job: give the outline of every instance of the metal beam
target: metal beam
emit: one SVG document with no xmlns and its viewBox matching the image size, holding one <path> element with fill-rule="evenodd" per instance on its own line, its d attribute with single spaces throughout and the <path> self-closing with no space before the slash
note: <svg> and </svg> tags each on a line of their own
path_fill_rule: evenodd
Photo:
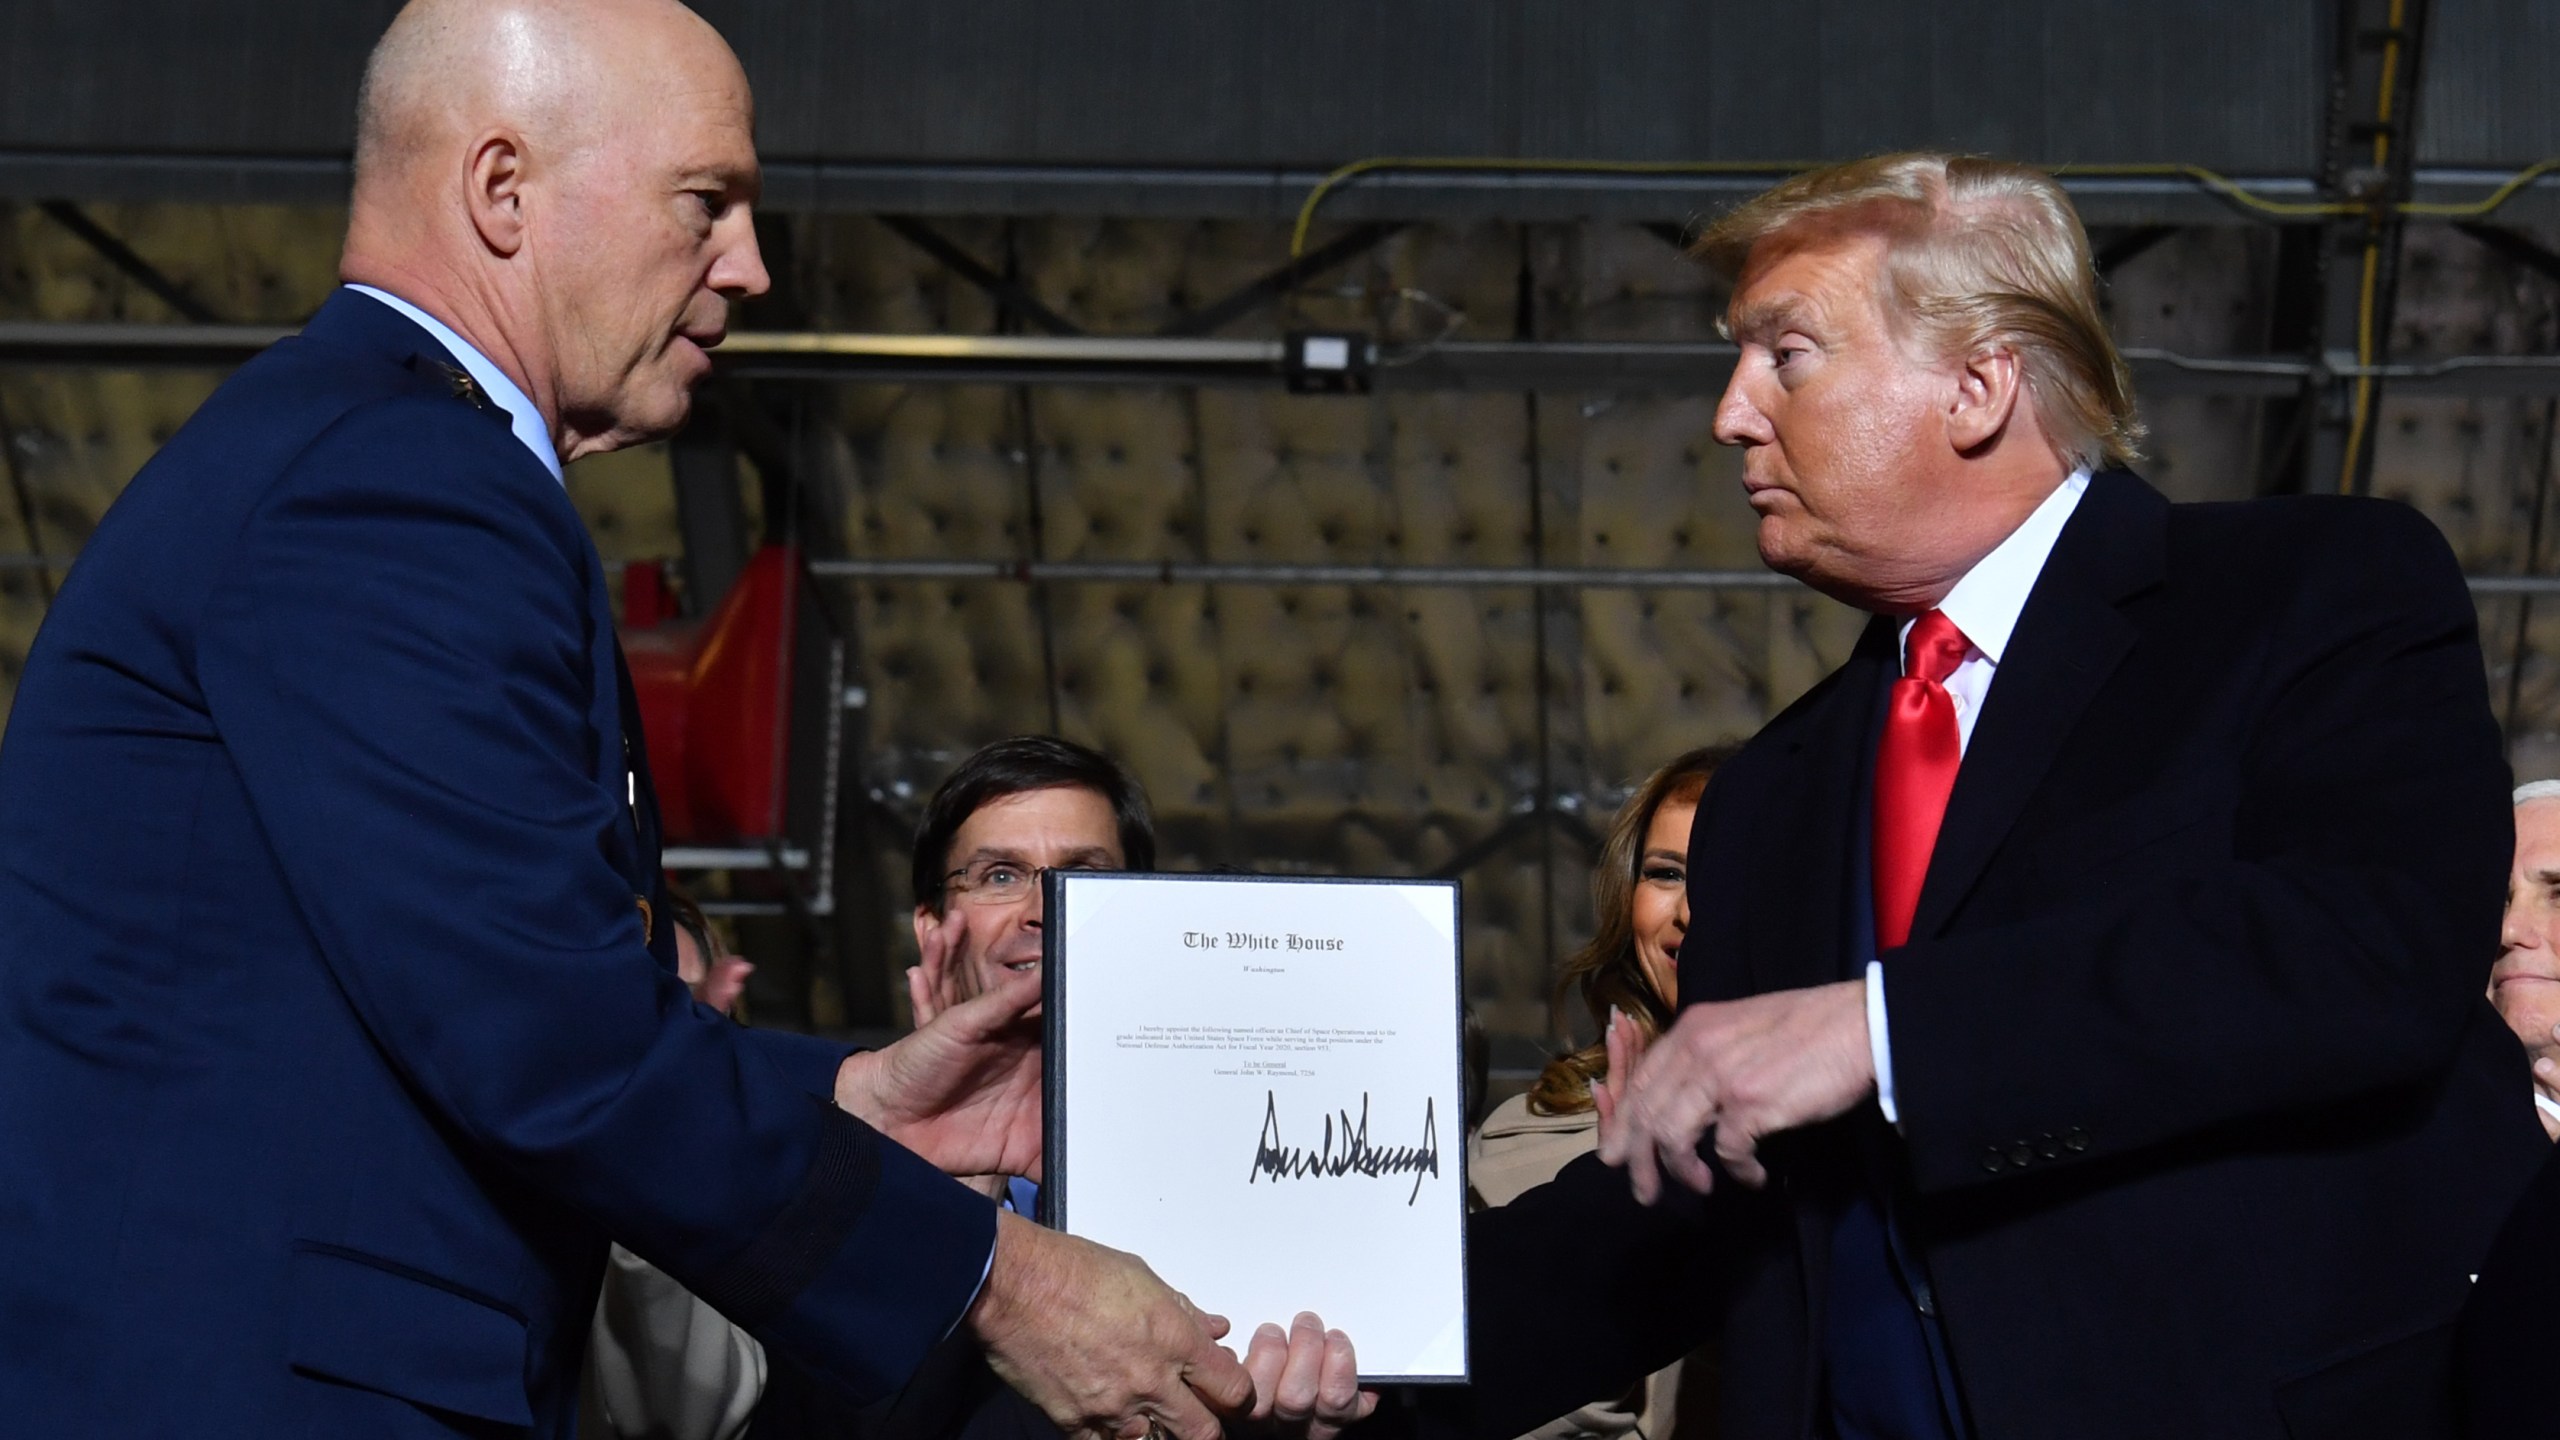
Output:
<svg viewBox="0 0 2560 1440">
<path fill-rule="evenodd" d="M 1447 566 L 1080 561 L 844 559 L 812 562 L 813 575 L 833 580 L 1117 584 L 1181 584 L 1271 586 L 1371 586 L 1436 589 L 1501 589 L 1552 586 L 1577 590 L 1638 589 L 1729 591 L 1796 590 L 1798 581 L 1768 570 L 1527 566 Z M 2474 576 L 2468 582 L 2475 595 L 2560 594 L 2560 576 Z"/>
<path fill-rule="evenodd" d="M 1327 171 L 1323 167 L 840 162 L 774 157 L 764 163 L 761 208 L 781 213 L 884 214 L 955 216 L 1049 215 L 1287 220 Z M 1487 171 L 1376 175 L 1327 202 L 1326 216 L 1339 220 L 1622 220 L 1686 225 L 1765 190 L 1772 176 L 1589 175 Z M 44 150 L 0 147 L 0 199 L 343 206 L 350 190 L 350 169 L 345 155 Z M 2244 225 L 2263 222 L 2186 180 L 2171 177 L 2064 176 L 2063 185 L 2088 224 Z M 2513 170 L 2438 168 L 2418 173 L 2421 199 L 2475 203 L 2511 177 Z M 2500 213 L 2518 224 L 2560 217 L 2560 175 L 2525 186 Z M 2252 173 L 2234 178 L 2255 195 L 2288 203 L 2320 199 L 2316 179 Z"/>
<path fill-rule="evenodd" d="M 1279 587 L 1364 585 L 1403 588 L 1472 589 L 1559 587 L 1575 589 L 1650 589 L 1730 591 L 1791 590 L 1799 585 L 1794 579 L 1766 570 L 1525 566 L 1437 567 L 1430 566 L 1160 562 L 891 559 L 862 558 L 811 560 L 807 569 L 817 578 L 840 581 L 1253 585 Z M 2560 575 L 2469 576 L 2466 583 L 2474 597 L 2560 594 Z M 78 557 L 0 553 L 0 571 L 69 571 Z M 751 852 L 719 852 L 722 862 Z M 846 707 L 858 709 L 853 692 L 846 692 Z"/>
<path fill-rule="evenodd" d="M 996 300 L 1001 308 L 1057 336 L 1083 335 L 1082 328 L 1055 313 L 1027 290 L 1013 280 L 988 268 L 938 231 L 919 220 L 904 215 L 880 215 L 880 223 Z"/>
<path fill-rule="evenodd" d="M 2093 267 L 2102 275 L 2110 275 L 2125 264 L 2145 253 L 2176 232 L 2181 227 L 2154 224 L 2135 227 L 2113 237 L 2096 250 Z"/>
<path fill-rule="evenodd" d="M 1368 222 L 1260 277 L 1223 298 L 1175 319 L 1156 332 L 1163 337 L 1207 336 L 1268 303 L 1281 298 L 1314 277 L 1334 269 L 1363 254 L 1406 227 L 1405 222 Z"/>
<path fill-rule="evenodd" d="M 738 450 L 717 410 L 697 410 L 692 421 L 669 445 L 670 465 L 682 552 L 685 610 L 693 618 L 706 617 L 733 588 L 753 547 L 737 464 Z"/>
<path fill-rule="evenodd" d="M 41 212 L 89 246 L 95 253 L 189 322 L 202 325 L 221 323 L 219 316 L 70 201 L 49 198 L 38 205 Z"/>
<path fill-rule="evenodd" d="M 1285 382 L 1285 345 L 1279 340 L 1085 336 L 977 336 L 748 331 L 733 334 L 712 355 L 721 380 L 784 379 L 856 383 L 1279 385 Z M 1737 351 L 1724 341 L 1451 341 L 1382 356 L 1373 378 L 1380 389 L 1711 394 L 1726 382 Z M 2277 397 L 2362 377 L 2391 384 L 2399 394 L 2446 396 L 2560 395 L 2560 355 L 2472 355 L 2362 367 L 2293 355 L 2200 356 L 2130 346 L 2123 351 L 2143 394 Z M 230 367 L 292 332 L 275 327 L 0 322 L 0 366 Z M 785 432 L 726 388 L 706 394 L 703 405 L 723 409 L 734 440 L 764 468 L 789 465 Z"/>
<path fill-rule="evenodd" d="M 2327 236 L 2316 226 L 2287 227 L 2276 234 L 2265 343 L 2271 352 L 2318 358 Z M 2312 426 L 2330 398 L 2328 376 L 2306 369 L 2303 380 L 2288 394 L 2270 397 L 2257 411 L 2257 494 L 2301 494 L 2307 469 L 2304 456 Z"/>
<path fill-rule="evenodd" d="M 105 323 L 101 322 L 0 322 L 0 363 L 46 365 L 98 365 L 122 367 L 233 367 L 294 332 L 292 328 L 267 326 Z"/>
<path fill-rule="evenodd" d="M 2331 372 L 2347 378 L 2324 397 L 2310 429 L 2301 484 L 2308 492 L 2369 490 L 2383 378 L 2377 369 L 2387 363 L 2405 223 L 2402 208 L 2411 197 L 2418 146 L 2413 122 L 2422 52 L 2433 0 L 2335 0 L 2333 70 L 2320 177 L 2325 199 L 2361 209 L 2323 225 L 2321 298 L 2316 346 Z"/>
<path fill-rule="evenodd" d="M 2453 227 L 2460 233 L 2498 254 L 2551 280 L 2560 281 L 2560 255 L 2527 236 L 2506 227 L 2477 222 L 2457 222 Z"/>
<path fill-rule="evenodd" d="M 1504 588 L 1554 585 L 1580 588 L 1795 589 L 1799 582 L 1769 570 L 1637 569 L 1521 566 L 1443 567 L 1425 566 L 1088 561 L 839 559 L 811 562 L 810 573 L 824 579 L 897 580 L 1275 585 L 1378 585 L 1405 588 Z"/>
<path fill-rule="evenodd" d="M 1694 221 L 1676 224 L 1664 221 L 1648 221 L 1642 223 L 1641 227 L 1684 256 L 1688 255 L 1701 229 Z"/>
<path fill-rule="evenodd" d="M 734 374 L 831 380 L 859 379 L 906 382 L 946 380 L 967 383 L 1030 383 L 1087 381 L 1110 384 L 1280 383 L 1285 351 L 1282 341 L 1087 336 L 775 334 L 735 333 L 714 353 L 715 363 Z"/>
</svg>

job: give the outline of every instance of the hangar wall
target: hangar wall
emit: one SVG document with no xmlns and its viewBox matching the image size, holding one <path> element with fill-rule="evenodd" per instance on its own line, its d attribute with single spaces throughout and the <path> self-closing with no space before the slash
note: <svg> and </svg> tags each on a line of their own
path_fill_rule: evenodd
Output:
<svg viewBox="0 0 2560 1440">
<path fill-rule="evenodd" d="M 905 936 L 903 840 L 924 792 L 971 746 L 1006 733 L 1052 728 L 1127 759 L 1155 797 L 1172 865 L 1415 873 L 1459 866 L 1466 885 L 1469 989 L 1506 1069 L 1526 1067 L 1571 1024 L 1548 1003 L 1553 961 L 1587 933 L 1587 844 L 1631 781 L 1684 746 L 1743 737 L 1846 654 L 1859 618 L 1809 593 L 1124 584 L 869 579 L 831 582 L 869 704 L 850 781 L 861 931 L 836 955 L 781 956 L 752 998 L 772 1018 L 838 1025 L 888 1020 Z M 1712 443 L 1710 394 L 1389 392 L 1333 398 L 1236 387 L 806 383 L 776 402 L 817 527 L 813 552 L 851 557 L 1750 568 L 1755 559 L 1733 453 Z M 1642 226 L 1597 222 L 1417 225 L 1236 334 L 1317 322 L 1404 331 L 1550 339 L 1707 339 L 1722 296 L 1711 278 Z M 0 553 L 72 554 L 126 479 L 219 380 L 214 371 L 0 368 L 0 428 L 14 504 L 0 505 Z M 1285 259 L 1287 227 L 1274 221 L 943 218 L 945 235 L 1094 331 L 1140 334 Z M 2475 574 L 2527 574 L 2548 562 L 2533 520 L 2550 484 L 2551 401 L 2493 397 L 2387 401 L 2374 486 L 2436 517 Z M 342 216 L 324 207 L 100 206 L 94 217 L 224 318 L 292 322 L 326 296 Z M 996 328 L 997 304 L 871 217 L 799 215 L 780 223 L 777 306 L 811 329 L 969 334 Z M 2118 266 L 2110 303 L 2121 341 L 2211 356 L 2268 350 L 2275 231 L 2222 225 L 2182 230 Z M 2413 241 L 2399 316 L 2401 353 L 2548 352 L 2560 339 L 2560 290 L 2461 236 L 2439 230 Z M 31 206 L 0 218 L 0 310 L 27 319 L 160 321 L 166 308 Z M 2244 397 L 2174 394 L 2150 398 L 2151 478 L 2180 499 L 2242 498 L 2260 490 L 2268 407 Z M 2560 763 L 2560 627 L 2512 598 L 2482 607 L 2493 689 L 2527 769 Z M 681 550 L 668 453 L 662 445 L 573 466 L 570 487 L 608 560 L 647 561 Z M 0 573 L 0 690 L 42 615 L 48 572 Z"/>
<path fill-rule="evenodd" d="M 1023 0 L 907 5 L 703 0 L 758 84 L 776 291 L 741 328 L 982 336 L 1022 329 L 1025 299 L 1094 335 L 1147 335 L 1283 265 L 1296 211 L 1333 166 L 1391 154 L 1742 166 L 1744 171 L 1379 170 L 1328 196 L 1310 249 L 1378 220 L 1403 227 L 1223 325 L 1226 338 L 1329 325 L 1370 331 L 1427 371 L 1434 341 L 1706 342 L 1722 295 L 1676 248 L 1681 228 L 1767 181 L 1765 164 L 1916 144 L 1972 145 L 2049 163 L 2205 165 L 2292 206 L 2352 192 L 2365 141 L 2348 112 L 2387 47 L 2372 0 L 2108 0 L 2067 7 L 1828 0 L 1792 8 L 1521 1 L 1234 8 L 1122 0 L 1067 11 Z M 907 939 L 902 852 L 921 796 L 968 747 L 1007 732 L 1053 728 L 1123 755 L 1155 795 L 1172 864 L 1458 873 L 1467 882 L 1469 991 L 1514 1070 L 1570 1027 L 1546 995 L 1553 964 L 1584 934 L 1587 844 L 1631 780 L 1688 744 L 1744 736 L 1842 656 L 1858 620 L 1803 590 L 1189 584 L 876 577 L 823 580 L 863 702 L 841 786 L 847 850 L 837 924 L 743 921 L 765 1018 L 833 1026 L 891 1021 Z M 723 379 L 699 436 L 573 466 L 569 486 L 608 560 L 647 563 L 682 551 L 681 444 L 720 446 L 750 525 L 773 508 L 821 559 L 1753 568 L 1748 516 L 1709 423 L 1714 385 L 1404 386 L 1333 398 L 1240 384 L 904 383 Z M 340 230 L 356 69 L 394 0 L 30 0 L 0 9 L 0 331 L 17 321 L 298 323 L 327 293 Z M 2171 356 L 2142 368 L 2152 481 L 2182 500 L 2326 487 L 2305 433 L 2336 430 L 2342 319 L 2305 320 L 2351 288 L 2353 226 L 2319 210 L 2273 216 L 2171 174 L 2070 177 L 2098 241 L 2120 342 Z M 2478 577 L 2547 574 L 2556 387 L 2531 367 L 2560 348 L 2560 184 L 2532 183 L 2484 225 L 2408 224 L 2376 353 L 2418 368 L 2445 357 L 2527 357 L 2501 381 L 2386 385 L 2370 428 L 2371 490 L 2420 505 Z M 54 583 L 127 478 L 219 381 L 219 371 L 15 359 L 0 374 L 0 708 Z M 2560 62 L 2560 22 L 2533 0 L 2407 0 L 2423 29 L 2408 196 L 2468 201 L 2560 146 L 2542 79 Z M 2489 683 L 2520 774 L 2560 772 L 2560 600 L 2493 592 L 2480 602 Z M 72 207 L 184 301 L 181 310 L 76 230 Z M 2281 362 L 2290 377 L 2260 384 L 2230 368 Z"/>
</svg>

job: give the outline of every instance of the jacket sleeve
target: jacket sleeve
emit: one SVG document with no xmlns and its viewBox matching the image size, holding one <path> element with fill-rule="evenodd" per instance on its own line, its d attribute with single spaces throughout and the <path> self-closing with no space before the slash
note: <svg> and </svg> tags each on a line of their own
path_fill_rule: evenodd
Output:
<svg viewBox="0 0 2560 1440">
<path fill-rule="evenodd" d="M 1411 1419 L 1423 1440 L 1513 1440 L 1604 1395 L 1620 1394 L 1705 1341 L 1717 1315 L 1729 1242 L 1738 1229 L 1765 1221 L 1771 1198 L 1727 1184 L 1709 1198 L 1676 1189 L 1656 1207 L 1637 1204 L 1624 1174 L 1587 1153 L 1510 1202 L 1469 1215 L 1467 1233 L 1469 1385 L 1424 1390 L 1411 1417 L 1385 1413 L 1378 1425 L 1363 1428 L 1359 1440 L 1393 1440 Z"/>
<path fill-rule="evenodd" d="M 2244 684 L 2255 708 L 2239 753 L 2196 757 L 2199 766 L 2229 764 L 2235 775 L 2193 830 L 2149 838 L 2175 859 L 2146 881 L 2119 881 L 2095 863 L 2037 919 L 1913 944 L 1884 959 L 1891 1045 L 1903 1130 L 1920 1187 L 1942 1189 L 2098 1160 L 2430 1082 L 2451 1067 L 2492 958 L 2511 833 L 2507 772 L 2486 697 L 2474 609 L 2450 551 L 2431 523 L 2403 507 L 2361 503 L 2327 508 L 2327 527 L 2291 537 L 2316 551 L 2298 564 L 2258 676 L 2194 676 L 2194 685 Z"/>
<path fill-rule="evenodd" d="M 289 468 L 234 538 L 198 629 L 197 678 L 296 901 L 358 1020 L 425 1107 L 485 1159 L 595 1223 L 748 1328 L 863 1395 L 891 1391 L 969 1304 L 992 1249 L 994 1216 L 984 1201 L 819 1098 L 817 1050 L 757 1040 L 701 1008 L 646 953 L 631 891 L 612 859 L 626 829 L 616 736 L 598 734 L 596 640 L 583 588 L 588 552 L 576 515 L 499 428 L 439 400 L 405 397 L 353 411 Z"/>
<path fill-rule="evenodd" d="M 799 1088 L 812 1097 L 832 1103 L 837 1072 L 856 1047 L 822 1037 L 787 1031 L 747 1027 L 740 1042 L 775 1066 Z"/>
</svg>

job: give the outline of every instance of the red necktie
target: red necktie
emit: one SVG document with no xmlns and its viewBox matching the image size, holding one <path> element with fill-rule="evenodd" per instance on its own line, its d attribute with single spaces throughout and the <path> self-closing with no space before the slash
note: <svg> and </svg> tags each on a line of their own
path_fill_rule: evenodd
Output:
<svg viewBox="0 0 2560 1440">
<path fill-rule="evenodd" d="M 1904 674 L 1893 686 L 1877 753 L 1873 811 L 1873 892 L 1877 949 L 1893 949 L 1906 943 L 1929 861 L 1963 754 L 1954 701 L 1943 682 L 1965 659 L 1971 643 L 1943 613 L 1933 609 L 1915 622 L 1907 638 Z"/>
</svg>

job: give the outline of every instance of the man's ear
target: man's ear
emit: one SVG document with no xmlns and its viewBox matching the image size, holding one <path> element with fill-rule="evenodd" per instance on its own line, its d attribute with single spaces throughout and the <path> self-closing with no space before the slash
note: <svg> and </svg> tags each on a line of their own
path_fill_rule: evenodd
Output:
<svg viewBox="0 0 2560 1440">
<path fill-rule="evenodd" d="M 1972 454 L 2001 437 L 2009 425 L 2022 396 L 2023 378 L 2016 352 L 2006 349 L 1983 349 L 1964 358 L 1956 373 L 1956 387 L 1947 415 L 1950 444 L 1960 453 Z"/>
<path fill-rule="evenodd" d="M 525 175 L 525 158 L 522 138 L 511 130 L 494 130 L 481 136 L 470 150 L 466 184 L 466 205 L 478 237 L 492 253 L 510 259 L 522 248 L 526 237 L 523 186 Z"/>
<path fill-rule="evenodd" d="M 913 912 L 913 924 L 915 936 L 921 951 L 931 936 L 941 929 L 945 920 L 930 905 L 918 905 Z"/>
</svg>

